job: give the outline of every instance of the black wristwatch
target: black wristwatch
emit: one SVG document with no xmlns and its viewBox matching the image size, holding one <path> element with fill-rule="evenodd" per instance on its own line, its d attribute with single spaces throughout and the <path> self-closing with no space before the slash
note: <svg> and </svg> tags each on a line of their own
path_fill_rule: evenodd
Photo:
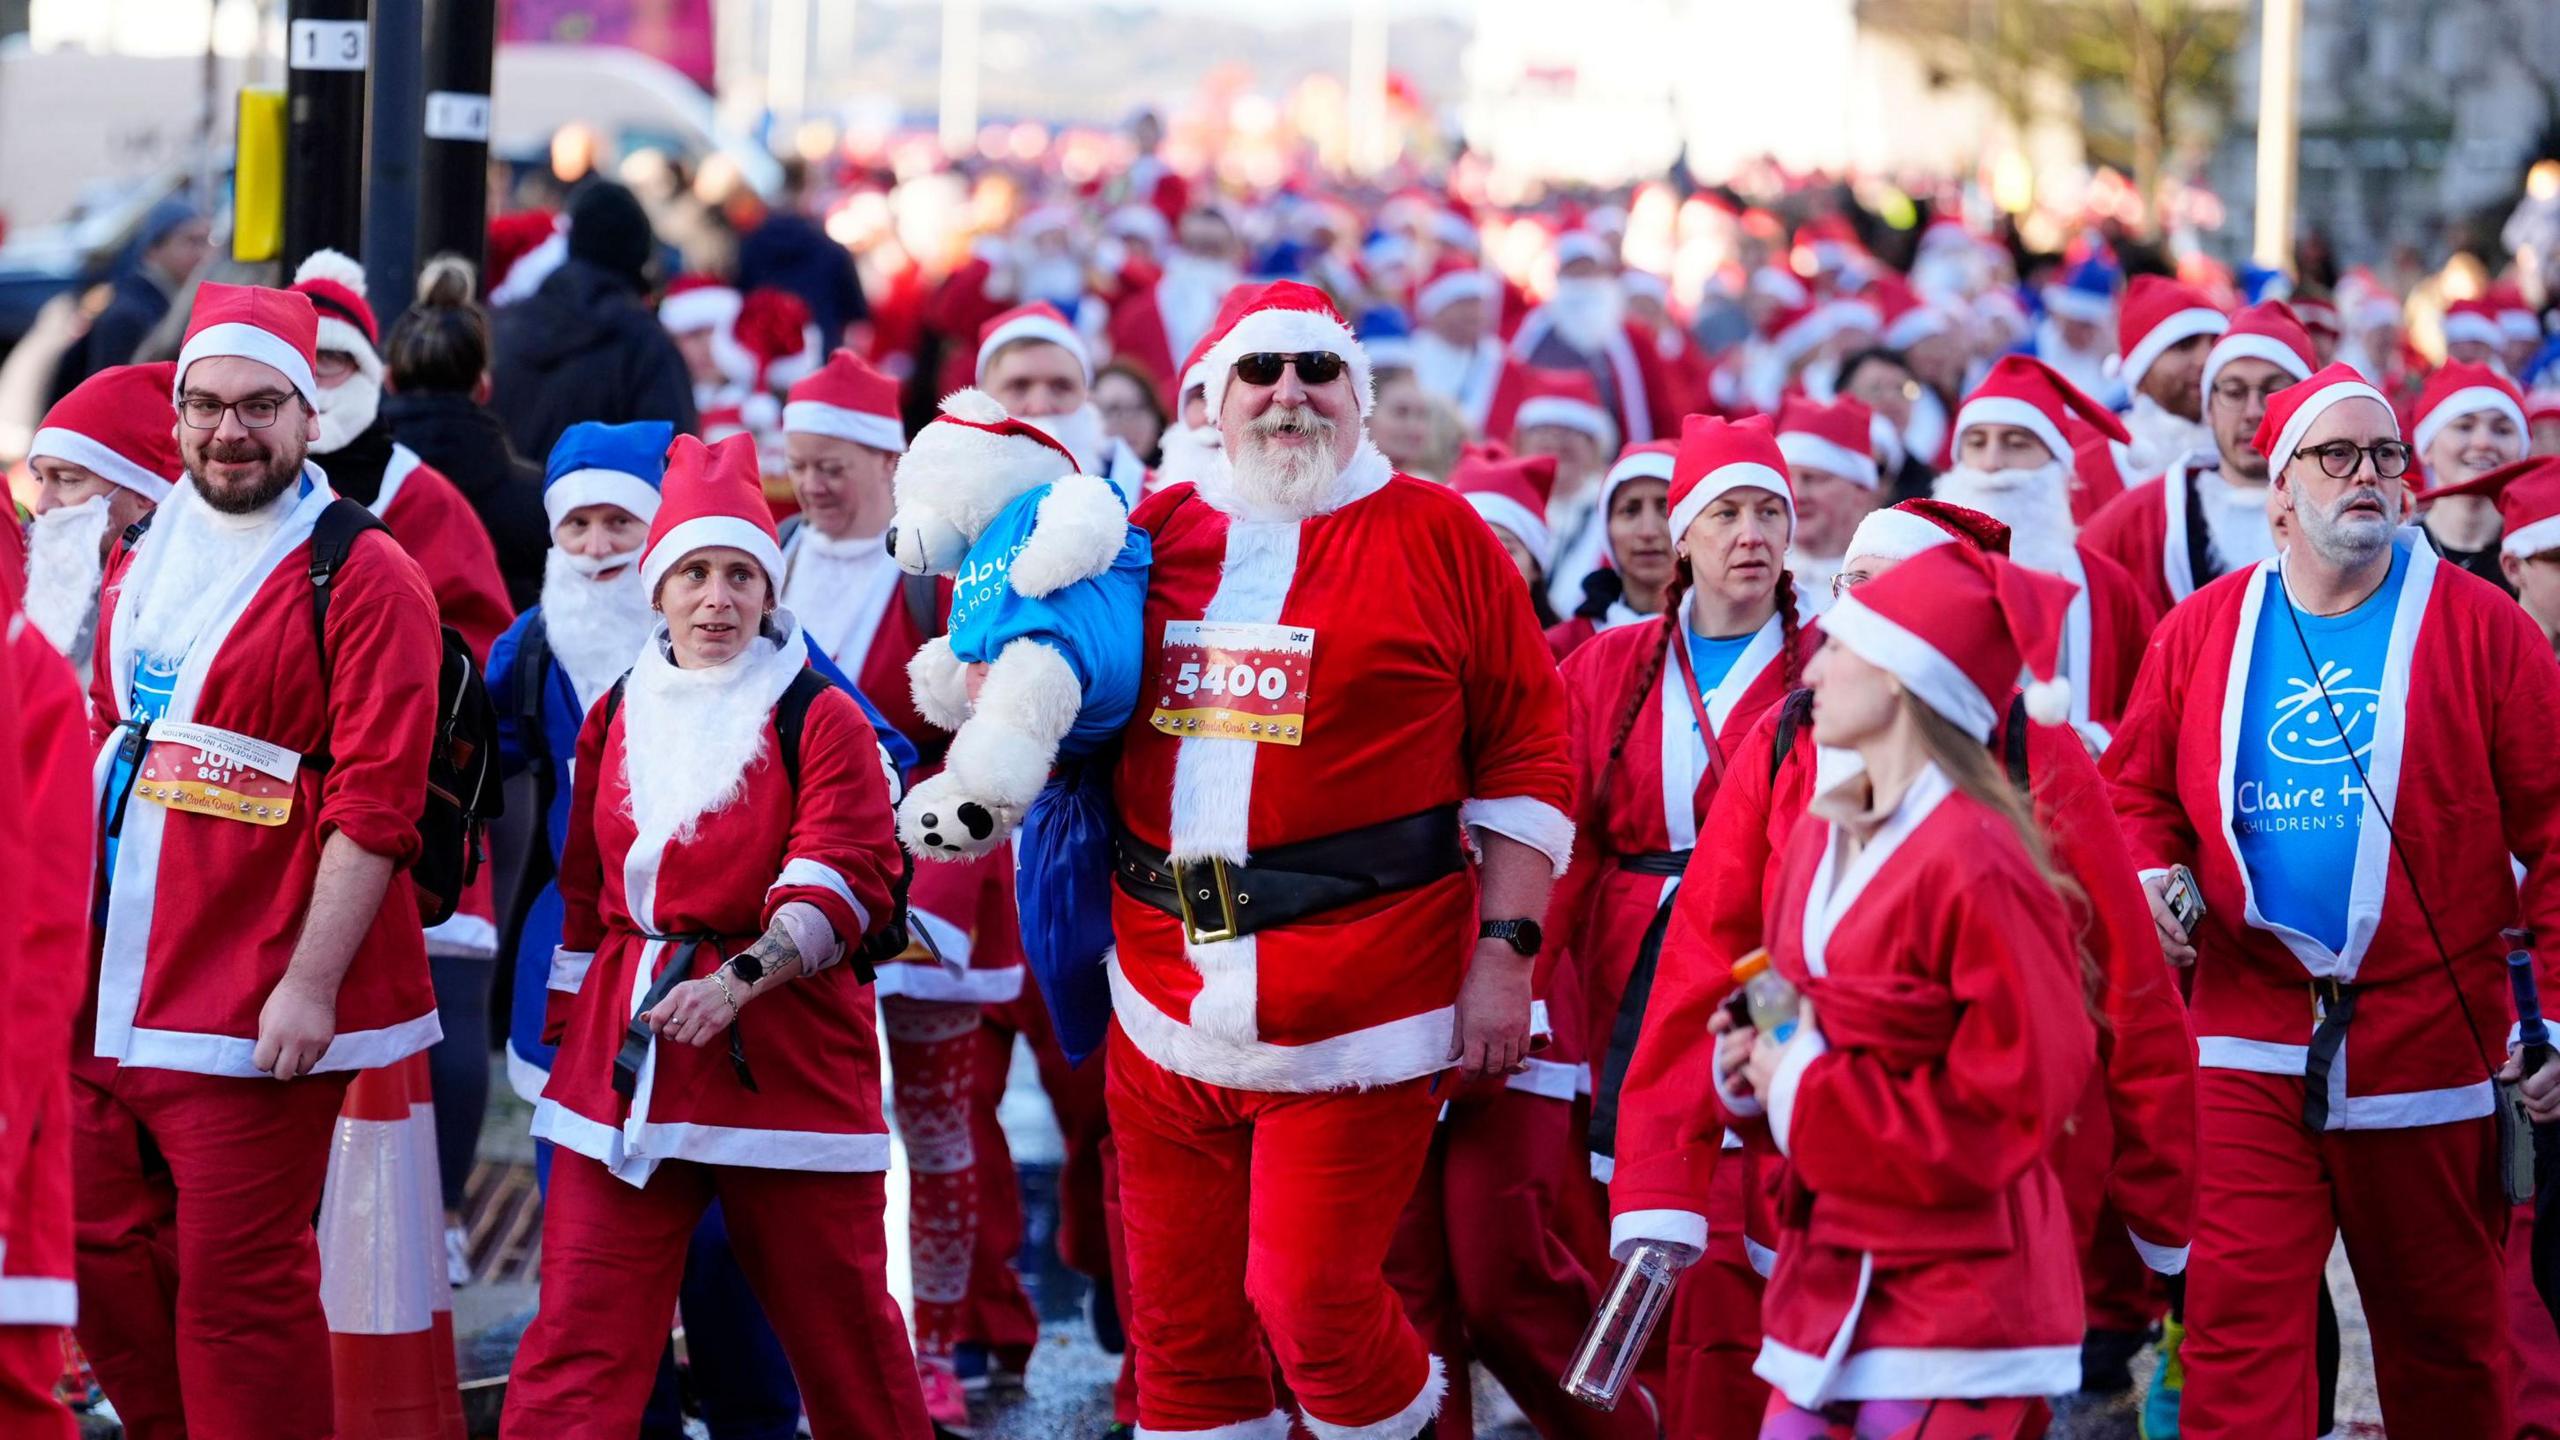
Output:
<svg viewBox="0 0 2560 1440">
<path fill-rule="evenodd" d="M 1504 941 L 1519 955 L 1525 958 L 1535 957 L 1541 950 L 1543 942 L 1543 930 L 1537 921 L 1525 919 L 1481 922 L 1479 929 L 1479 939 L 1494 939 Z"/>
<path fill-rule="evenodd" d="M 763 957 L 751 948 L 731 958 L 728 965 L 750 986 L 760 982 L 766 972 Z"/>
</svg>

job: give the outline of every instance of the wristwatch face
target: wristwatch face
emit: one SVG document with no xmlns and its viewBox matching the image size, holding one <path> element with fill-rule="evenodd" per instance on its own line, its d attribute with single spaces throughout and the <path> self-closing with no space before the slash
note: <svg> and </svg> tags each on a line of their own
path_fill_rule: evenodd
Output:
<svg viewBox="0 0 2560 1440">
<path fill-rule="evenodd" d="M 751 950 L 732 958 L 731 964 L 741 978 L 751 985 L 759 982 L 764 975 L 764 966 L 760 956 Z"/>
<path fill-rule="evenodd" d="M 1538 922 L 1531 920 L 1485 922 L 1481 927 L 1482 937 L 1502 940 L 1522 956 L 1535 956 L 1542 947 L 1542 930 Z"/>
</svg>

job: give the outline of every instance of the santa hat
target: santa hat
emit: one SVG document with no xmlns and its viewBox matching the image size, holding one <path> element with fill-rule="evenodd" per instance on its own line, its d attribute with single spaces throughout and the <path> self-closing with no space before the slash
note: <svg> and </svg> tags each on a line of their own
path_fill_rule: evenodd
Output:
<svg viewBox="0 0 2560 1440">
<path fill-rule="evenodd" d="M 2504 414 L 2513 422 L 2520 438 L 2529 430 L 2522 393 L 2510 378 L 2487 365 L 2454 363 L 2440 367 L 2428 377 L 2411 415 L 2410 443 L 2421 455 L 2446 426 L 2465 415 L 2488 412 Z"/>
<path fill-rule="evenodd" d="M 1763 265 L 1752 274 L 1748 287 L 1750 292 L 1777 302 L 1782 307 L 1801 307 L 1808 303 L 1810 294 L 1800 279 L 1787 270 L 1774 265 Z"/>
<path fill-rule="evenodd" d="M 2150 368 L 2170 348 L 2198 336 L 2220 336 L 2231 327 L 2228 318 L 2204 293 L 2177 281 L 2146 274 L 2135 277 L 2127 287 L 2121 309 L 2119 377 L 2128 389 L 2137 389 Z"/>
<path fill-rule="evenodd" d="M 165 499 L 184 472 L 174 433 L 175 415 L 168 397 L 173 393 L 177 367 L 170 362 L 109 367 L 88 377 L 50 408 L 28 447 L 27 461 L 49 458 L 74 464 L 156 503 Z"/>
<path fill-rule="evenodd" d="M 2447 345 L 2464 342 L 2475 342 L 2502 348 L 2507 338 L 2495 305 L 2484 297 L 2455 301 L 2447 308 L 2443 321 L 2443 337 Z"/>
<path fill-rule="evenodd" d="M 2524 559 L 2560 548 L 2560 456 L 2533 456 L 2498 467 L 2460 483 L 2427 490 L 2416 498 L 2422 503 L 2452 496 L 2474 496 L 2494 501 L 2503 521 L 2502 553 Z"/>
<path fill-rule="evenodd" d="M 1106 235 L 1123 240 L 1138 240 L 1147 243 L 1160 252 L 1169 247 L 1172 237 L 1171 227 L 1159 211 L 1148 205 L 1131 203 L 1117 208 L 1107 217 L 1103 228 Z"/>
<path fill-rule="evenodd" d="M 207 282 L 198 287 L 172 381 L 171 401 L 176 404 L 190 366 L 204 358 L 235 357 L 257 361 L 277 371 L 313 411 L 317 411 L 315 369 L 319 318 L 309 296 L 295 291 Z"/>
<path fill-rule="evenodd" d="M 1585 370 L 1529 368 L 1520 373 L 1519 398 L 1512 420 L 1512 434 L 1532 426 L 1552 425 L 1589 435 L 1604 453 L 1617 442 L 1616 422 L 1602 403 L 1595 379 Z"/>
<path fill-rule="evenodd" d="M 1555 265 L 1559 271 L 1573 263 L 1586 260 L 1614 270 L 1617 263 L 1616 249 L 1607 240 L 1592 231 L 1579 229 L 1565 232 L 1557 237 L 1554 248 Z"/>
<path fill-rule="evenodd" d="M 1881 474 L 1873 453 L 1873 412 L 1862 402 L 1846 394 L 1826 406 L 1799 395 L 1784 396 L 1775 424 L 1778 447 L 1791 467 L 1807 467 L 1828 472 L 1871 491 L 1880 486 Z"/>
<path fill-rule="evenodd" d="M 1234 313 L 1213 324 L 1202 359 L 1209 415 L 1222 415 L 1224 393 L 1237 361 L 1247 354 L 1325 352 L 1344 359 L 1361 416 L 1367 417 L 1374 401 L 1370 360 L 1345 320 L 1322 290 L 1297 281 L 1279 280 L 1230 294 Z"/>
<path fill-rule="evenodd" d="M 1769 319 L 1769 341 L 1773 352 L 1784 362 L 1793 362 L 1812 352 L 1833 334 L 1837 316 L 1824 304 L 1809 302 L 1784 307 L 1772 313 Z"/>
<path fill-rule="evenodd" d="M 939 413 L 929 424 L 972 429 L 1000 439 L 1026 441 L 1063 459 L 1067 468 L 1059 474 L 1076 474 L 1078 462 L 1063 443 L 1031 422 L 1011 417 L 993 396 L 973 388 L 965 388 L 943 398 Z M 989 457 L 1001 454 L 1010 459 L 1018 456 L 1027 461 L 1034 458 L 1044 467 L 1048 462 L 1047 456 L 1029 457 L 1010 445 L 985 452 Z"/>
<path fill-rule="evenodd" d="M 2040 295 L 2045 311 L 2060 318 L 2102 326 L 2115 316 L 2120 276 L 2117 270 L 2103 258 L 2093 256 L 2072 267 L 2060 283 L 2045 285 Z"/>
<path fill-rule="evenodd" d="M 1668 485 L 1673 481 L 1680 446 L 1677 440 L 1666 438 L 1627 445 L 1605 475 L 1598 509 L 1604 516 L 1613 503 L 1615 491 L 1628 482 L 1640 479 L 1658 480 Z"/>
<path fill-rule="evenodd" d="M 1450 256 L 1437 266 L 1432 277 L 1416 290 L 1414 312 L 1417 321 L 1427 321 L 1448 306 L 1469 299 L 1491 303 L 1497 292 L 1495 277 L 1477 265 Z"/>
<path fill-rule="evenodd" d="M 1195 387 L 1206 391 L 1208 376 L 1205 364 L 1214 337 L 1220 335 L 1240 316 L 1255 292 L 1252 286 L 1239 285 L 1230 288 L 1209 326 L 1184 358 L 1179 370 L 1180 383 L 1174 398 L 1177 419 L 1182 397 Z M 1218 415 L 1214 410 L 1209 413 L 1206 428 L 1215 435 Z"/>
<path fill-rule="evenodd" d="M 486 229 L 484 283 L 492 294 L 509 280 L 517 264 L 556 233 L 557 220 L 550 212 L 536 209 L 491 216 Z"/>
<path fill-rule="evenodd" d="M 759 287 L 747 293 L 729 324 L 712 330 L 712 352 L 723 373 L 758 396 L 767 396 L 815 373 L 825 360 L 821 342 L 806 302 L 792 292 L 774 287 Z"/>
<path fill-rule="evenodd" d="M 1692 414 L 1684 418 L 1669 495 L 1671 534 L 1676 542 L 1713 501 L 1734 489 L 1759 488 L 1776 495 L 1786 503 L 1792 525 L 1794 517 L 1794 499 L 1787 463 L 1766 416 L 1733 423 L 1711 416 Z"/>
<path fill-rule="evenodd" d="M 744 297 L 738 289 L 708 275 L 692 274 L 679 276 L 669 284 L 656 312 L 663 328 L 672 335 L 724 330 L 740 313 Z"/>
<path fill-rule="evenodd" d="M 1823 616 L 1823 630 L 1831 640 L 1895 676 L 1912 695 L 1979 741 L 1987 741 L 2022 670 L 2033 678 L 2025 689 L 2027 715 L 2038 723 L 2057 724 L 2069 718 L 2071 683 L 2056 675 L 2068 609 L 2077 587 L 2067 580 L 2030 569 L 1969 545 L 1941 544 L 1918 553 L 1891 571 L 1848 592 Z"/>
<path fill-rule="evenodd" d="M 2325 335 L 2335 341 L 2343 334 L 2338 308 L 2331 301 L 2314 297 L 2297 297 L 2289 302 L 2302 328 L 2311 335 Z"/>
<path fill-rule="evenodd" d="M 358 262 L 337 250 L 323 248 L 312 253 L 297 268 L 291 289 L 310 298 L 318 317 L 316 351 L 345 353 L 367 378 L 378 383 L 382 377 L 382 363 L 378 353 L 379 327 L 367 297 L 364 271 Z"/>
<path fill-rule="evenodd" d="M 644 591 L 654 596 L 663 577 L 687 555 L 706 548 L 725 547 L 744 551 L 762 566 L 770 583 L 778 584 L 783 568 L 778 534 L 764 495 L 755 444 L 750 436 L 738 433 L 709 446 L 692 436 L 677 436 L 668 455 L 662 486 L 662 501 L 652 523 L 640 565 Z"/>
<path fill-rule="evenodd" d="M 1869 288 L 1883 318 L 1882 344 L 1897 350 L 1904 350 L 1927 339 L 1948 333 L 1953 326 L 1946 314 L 1936 306 L 1920 298 L 1910 285 L 1899 277 L 1888 274 L 1880 277 Z"/>
<path fill-rule="evenodd" d="M 850 350 L 839 348 L 820 369 L 790 387 L 781 416 L 783 430 L 843 440 L 892 453 L 904 453 L 906 437 L 900 414 L 898 383 Z"/>
<path fill-rule="evenodd" d="M 2067 421 L 2075 416 L 2112 440 L 2125 443 L 2130 437 L 2120 419 L 2111 411 L 2093 401 L 2049 365 L 2033 357 L 2013 354 L 2001 357 L 1982 381 L 1966 398 L 1956 417 L 1954 431 L 1960 443 L 1963 432 L 1976 424 L 2003 424 L 2026 429 L 2045 442 L 2054 459 L 2067 462 L 2074 449 L 2067 436 Z"/>
<path fill-rule="evenodd" d="M 661 507 L 661 483 L 675 428 L 667 421 L 651 420 L 617 424 L 589 421 L 570 425 L 554 445 L 547 464 L 543 503 L 548 524 L 555 529 L 572 511 L 588 505 L 605 504 L 621 508 L 646 524 L 654 521 Z"/>
<path fill-rule="evenodd" d="M 1032 302 L 1001 313 L 985 323 L 980 332 L 974 375 L 977 382 L 984 383 L 988 367 L 997 352 L 1017 342 L 1038 341 L 1061 346 L 1078 360 L 1090 385 L 1094 366 L 1084 340 L 1061 311 L 1046 302 Z"/>
<path fill-rule="evenodd" d="M 2265 458 L 2272 472 L 2281 472 L 2290 462 L 2305 435 L 2323 412 L 2342 402 L 2360 398 L 2372 400 L 2390 414 L 2390 404 L 2352 367 L 2342 362 L 2332 364 L 2269 398 L 2266 414 L 2251 444 Z M 2396 434 L 2397 415 L 2392 416 Z"/>
<path fill-rule="evenodd" d="M 2511 344 L 2538 343 L 2543 339 L 2544 329 L 2541 318 L 2519 286 L 2511 283 L 2503 283 L 2492 288 L 2487 297 L 2496 308 L 2499 322 L 2506 341 Z"/>
<path fill-rule="evenodd" d="M 2525 410 L 2528 427 L 2547 422 L 2560 422 L 2560 390 L 2550 389 L 2540 389 L 2527 396 Z"/>
<path fill-rule="evenodd" d="M 2233 360 L 2251 357 L 2274 365 L 2297 381 L 2307 379 L 2314 367 L 2314 351 L 2310 337 L 2294 310 L 2283 300 L 2268 300 L 2246 307 L 2232 318 L 2229 330 L 2218 339 L 2207 356 L 2200 386 L 2209 395 L 2220 370 Z"/>
<path fill-rule="evenodd" d="M 1556 470 L 1554 456 L 1513 456 L 1500 445 L 1467 445 L 1450 474 L 1449 484 L 1488 522 L 1510 532 L 1526 548 L 1542 572 L 1552 566 L 1554 545 L 1552 532 L 1545 519 Z"/>
<path fill-rule="evenodd" d="M 1905 560 L 1940 545 L 1958 542 L 2005 558 L 2009 552 L 2011 527 L 1984 512 L 1932 498 L 1917 498 L 1868 513 L 1859 524 L 1843 553 L 1844 558 L 1866 558 L 1893 561 Z"/>
</svg>

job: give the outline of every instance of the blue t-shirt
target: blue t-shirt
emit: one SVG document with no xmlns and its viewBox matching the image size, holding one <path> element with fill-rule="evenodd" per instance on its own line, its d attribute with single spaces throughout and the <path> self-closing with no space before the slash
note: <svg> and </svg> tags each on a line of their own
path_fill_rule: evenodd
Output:
<svg viewBox="0 0 2560 1440">
<path fill-rule="evenodd" d="M 2261 916 L 2341 951 L 2347 940 L 2349 883 L 2370 801 L 2357 765 L 2367 764 L 2379 722 L 2382 672 L 2410 559 L 2409 545 L 2397 541 L 2387 580 L 2357 607 L 2339 616 L 2318 617 L 2291 605 L 2271 572 L 2257 623 L 2237 746 L 2233 824 L 2240 858 L 2248 870 Z"/>
<path fill-rule="evenodd" d="M 1686 632 L 1691 662 L 1702 698 L 1712 693 L 1725 679 L 1741 656 L 1758 634 L 1756 630 L 1735 637 L 1722 639 L 1704 637 L 1691 630 Z"/>
<path fill-rule="evenodd" d="M 1061 653 L 1082 687 L 1084 703 L 1060 750 L 1063 757 L 1085 755 L 1118 735 L 1135 709 L 1142 661 L 1142 615 L 1151 556 L 1150 536 L 1135 525 L 1125 527 L 1121 547 L 1109 570 L 1089 583 L 1074 584 L 1037 599 L 1022 596 L 1010 585 L 1010 565 L 1030 538 L 1039 506 L 1052 487 L 1043 485 L 1017 498 L 999 513 L 970 549 L 957 576 L 947 633 L 955 656 L 965 664 L 993 661 L 1012 640 L 1034 637 Z"/>
</svg>

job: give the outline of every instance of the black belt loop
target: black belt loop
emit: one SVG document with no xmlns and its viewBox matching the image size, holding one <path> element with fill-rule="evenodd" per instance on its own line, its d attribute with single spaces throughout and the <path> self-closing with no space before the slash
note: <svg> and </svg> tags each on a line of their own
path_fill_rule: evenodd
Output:
<svg viewBox="0 0 2560 1440">
<path fill-rule="evenodd" d="M 2304 1117 L 2307 1126 L 2316 1136 L 2327 1128 L 2331 1071 L 2343 1048 L 2356 1005 L 2357 987 L 2351 982 L 2315 980 L 2310 985 L 2320 1018 L 2306 1055 Z"/>
<path fill-rule="evenodd" d="M 1694 851 L 1687 849 L 1682 850 L 1625 854 L 1616 857 L 1616 868 L 1622 872 L 1643 876 L 1662 878 L 1678 878 L 1684 875 Z"/>
</svg>

